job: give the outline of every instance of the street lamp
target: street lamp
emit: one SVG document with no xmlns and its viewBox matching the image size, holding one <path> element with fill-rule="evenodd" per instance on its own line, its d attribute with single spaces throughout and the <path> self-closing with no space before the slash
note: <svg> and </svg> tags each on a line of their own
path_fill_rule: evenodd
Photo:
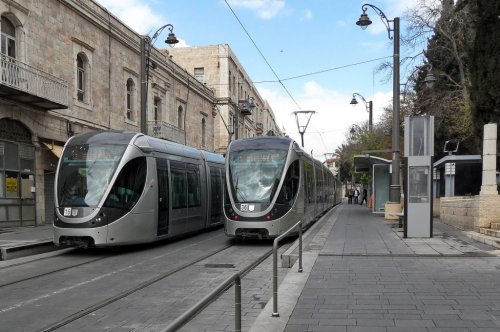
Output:
<svg viewBox="0 0 500 332">
<path fill-rule="evenodd" d="M 147 101 L 148 93 L 149 71 L 149 67 L 156 68 L 156 66 L 154 63 L 150 64 L 151 52 L 152 46 L 162 31 L 166 28 L 170 31 L 165 42 L 172 47 L 179 42 L 174 33 L 173 32 L 173 25 L 167 24 L 158 29 L 151 38 L 147 35 L 141 37 L 141 76 L 141 111 L 140 115 L 141 127 L 141 132 L 147 134 Z"/>
<path fill-rule="evenodd" d="M 420 66 L 417 66 L 414 70 L 409 76 L 408 80 L 407 81 L 404 85 L 405 87 L 403 91 L 403 103 L 405 100 L 409 83 L 410 80 L 413 80 L 415 83 L 417 79 L 415 77 L 418 72 L 422 70 L 426 67 L 430 67 L 427 69 L 427 73 L 424 79 L 423 78 L 423 82 L 428 89 L 432 88 L 433 87 L 436 80 L 436 78 L 433 73 L 432 70 L 433 72 L 432 64 L 428 63 Z"/>
<path fill-rule="evenodd" d="M 368 7 L 372 8 L 380 17 L 387 29 L 389 39 L 394 39 L 393 66 L 393 97 L 392 138 L 392 171 L 390 191 L 390 202 L 400 203 L 401 192 L 400 179 L 400 155 L 399 157 L 400 150 L 399 146 L 400 126 L 400 58 L 400 26 L 399 17 L 395 17 L 394 20 L 389 20 L 383 12 L 377 7 L 371 4 L 364 4 L 362 7 L 362 13 L 356 24 L 365 30 L 372 22 L 366 13 Z M 391 29 L 390 23 L 393 23 L 393 29 Z M 391 32 L 393 32 L 393 37 L 391 37 Z"/>
<path fill-rule="evenodd" d="M 367 102 L 366 100 L 361 94 L 357 93 L 353 93 L 353 95 L 352 99 L 350 103 L 352 105 L 357 105 L 358 103 L 356 99 L 356 96 L 359 96 L 361 98 L 365 105 L 367 112 L 369 112 L 369 132 L 373 131 L 372 130 L 373 125 L 372 124 L 373 120 L 372 115 L 373 109 L 373 105 L 372 101 Z"/>
</svg>

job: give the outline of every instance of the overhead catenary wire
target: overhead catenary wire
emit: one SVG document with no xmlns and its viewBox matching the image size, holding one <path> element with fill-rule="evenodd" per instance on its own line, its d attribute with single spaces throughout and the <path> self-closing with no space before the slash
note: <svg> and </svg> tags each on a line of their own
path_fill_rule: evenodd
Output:
<svg viewBox="0 0 500 332">
<path fill-rule="evenodd" d="M 274 69 L 261 51 L 239 18 L 230 5 L 227 0 L 224 1 L 240 25 L 259 53 L 276 78 L 277 80 L 294 103 L 300 111 L 301 110 L 302 110 L 299 104 L 298 103 L 287 88 L 279 77 Z"/>
</svg>

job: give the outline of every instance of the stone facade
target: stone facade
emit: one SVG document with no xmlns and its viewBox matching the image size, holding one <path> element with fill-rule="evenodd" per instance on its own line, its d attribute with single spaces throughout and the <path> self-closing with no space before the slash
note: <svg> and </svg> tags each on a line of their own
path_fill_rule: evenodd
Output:
<svg viewBox="0 0 500 332">
<path fill-rule="evenodd" d="M 145 55 L 141 50 L 141 41 L 145 38 L 129 28 L 104 8 L 92 0 L 0 0 L 0 14 L 13 28 L 10 36 L 9 53 L 2 53 L 2 74 L 0 82 L 0 208 L 0 226 L 14 226 L 50 223 L 53 209 L 53 190 L 54 174 L 61 148 L 71 135 L 94 130 L 107 129 L 141 131 L 141 76 L 145 71 L 142 65 Z M 150 53 L 146 126 L 147 134 L 211 151 L 220 150 L 215 144 L 215 130 L 221 131 L 216 109 L 214 91 L 197 80 L 172 60 L 166 51 L 153 48 Z M 50 87 L 58 85 L 57 94 L 46 93 Z M 16 156 L 11 160 L 7 153 L 15 150 Z M 7 163 L 15 163 L 14 168 L 8 167 Z M 9 32 L 2 30 L 2 36 Z"/>
<path fill-rule="evenodd" d="M 222 154 L 226 150 L 228 143 L 233 139 L 243 138 L 269 134 L 283 135 L 277 124 L 273 111 L 267 101 L 263 99 L 231 49 L 227 44 L 205 46 L 178 48 L 174 48 L 169 51 L 174 62 L 178 63 L 205 85 L 213 90 L 217 99 L 217 109 L 220 114 L 220 119 L 215 126 L 215 137 L 216 151 Z M 253 98 L 255 107 L 249 111 L 241 108 L 241 101 L 247 100 Z"/>
</svg>

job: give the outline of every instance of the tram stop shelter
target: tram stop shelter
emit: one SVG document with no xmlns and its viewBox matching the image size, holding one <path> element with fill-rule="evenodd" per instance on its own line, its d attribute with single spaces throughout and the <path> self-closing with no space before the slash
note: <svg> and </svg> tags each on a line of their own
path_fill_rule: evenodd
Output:
<svg viewBox="0 0 500 332">
<path fill-rule="evenodd" d="M 434 198 L 458 196 L 471 196 L 478 195 L 481 189 L 482 177 L 482 160 L 480 155 L 448 155 L 433 163 L 434 173 L 433 180 Z"/>
<path fill-rule="evenodd" d="M 372 203 L 371 207 L 373 213 L 385 213 L 385 205 L 389 198 L 391 175 L 391 161 L 380 157 L 372 156 L 368 154 L 366 155 L 358 155 L 354 156 L 354 170 L 356 173 L 367 172 L 372 175 L 372 183 L 368 195 L 371 199 Z"/>
</svg>

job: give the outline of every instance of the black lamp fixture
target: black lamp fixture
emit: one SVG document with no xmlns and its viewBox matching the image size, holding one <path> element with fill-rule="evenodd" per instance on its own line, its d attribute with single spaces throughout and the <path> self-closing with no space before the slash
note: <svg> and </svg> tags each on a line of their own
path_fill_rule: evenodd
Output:
<svg viewBox="0 0 500 332">
<path fill-rule="evenodd" d="M 165 43 L 172 47 L 179 42 L 174 33 L 173 32 L 173 24 L 166 24 L 161 27 L 150 37 L 147 35 L 141 38 L 141 86 L 141 110 L 140 114 L 141 132 L 147 134 L 147 100 L 148 96 L 149 74 L 149 67 L 154 69 L 158 66 L 151 60 L 151 52 L 152 46 L 162 31 L 168 27 L 169 33 L 165 41 Z"/>
<path fill-rule="evenodd" d="M 387 30 L 389 39 L 394 40 L 393 61 L 393 89 L 392 134 L 392 169 L 390 191 L 390 202 L 400 203 L 401 199 L 400 170 L 400 139 L 399 135 L 400 123 L 399 121 L 400 117 L 400 21 L 399 17 L 395 17 L 393 20 L 389 20 L 382 10 L 374 5 L 366 3 L 361 6 L 362 12 L 356 24 L 364 29 L 372 23 L 366 12 L 371 7 L 381 19 Z M 391 36 L 391 32 L 394 34 Z"/>
<path fill-rule="evenodd" d="M 359 96 L 361 98 L 365 105 L 367 112 L 369 112 L 369 130 L 371 133 L 373 126 L 373 105 L 372 101 L 366 101 L 366 100 L 361 94 L 354 92 L 350 104 L 354 106 L 358 104 L 356 97 L 357 96 Z"/>
</svg>

